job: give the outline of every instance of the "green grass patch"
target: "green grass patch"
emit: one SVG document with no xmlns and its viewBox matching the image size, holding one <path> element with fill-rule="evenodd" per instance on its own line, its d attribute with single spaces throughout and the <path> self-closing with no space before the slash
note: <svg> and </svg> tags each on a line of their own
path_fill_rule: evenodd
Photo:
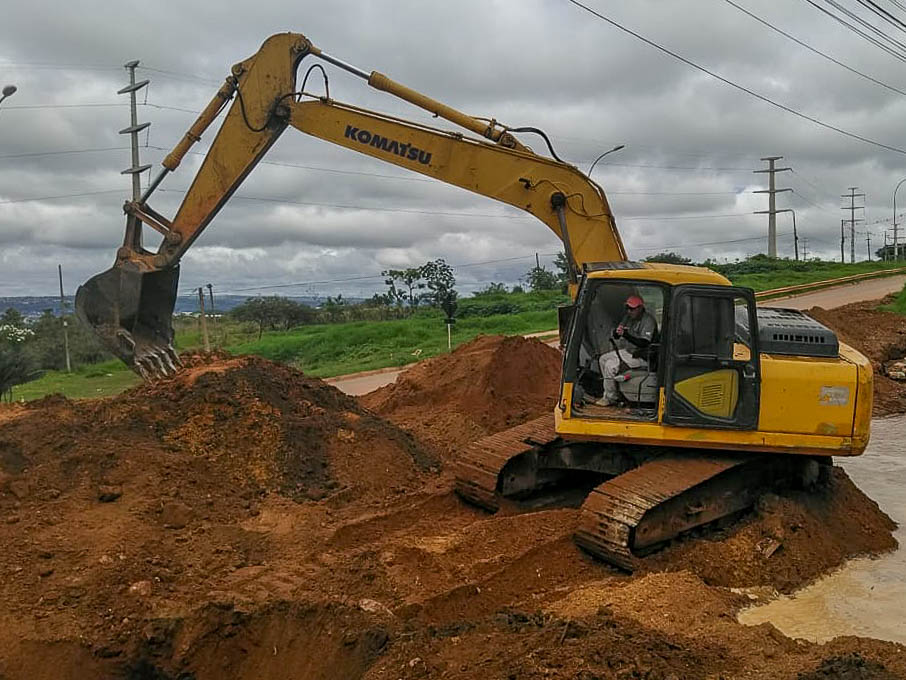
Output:
<svg viewBox="0 0 906 680">
<path fill-rule="evenodd" d="M 778 260 L 773 268 L 766 267 L 761 271 L 745 271 L 745 266 L 735 270 L 732 265 L 712 267 L 728 277 L 734 285 L 749 287 L 757 292 L 833 279 L 896 268 L 895 263 L 883 262 L 863 262 L 852 264 L 847 264 L 819 261 L 801 262 Z"/>
<path fill-rule="evenodd" d="M 902 289 L 891 304 L 882 306 L 881 309 L 894 312 L 906 316 L 906 286 Z"/>
<path fill-rule="evenodd" d="M 222 346 L 232 354 L 253 354 L 273 361 L 290 364 L 313 376 L 326 377 L 388 367 L 403 366 L 447 351 L 447 330 L 440 313 L 425 310 L 410 319 L 380 322 L 359 322 L 308 326 L 286 331 L 265 332 L 259 340 L 257 334 L 235 325 L 223 324 L 223 337 L 233 341 Z M 71 373 L 49 370 L 42 378 L 13 388 L 13 400 L 34 400 L 53 393 L 60 393 L 71 399 L 112 396 L 140 383 L 139 377 L 117 359 L 81 367 Z M 552 330 L 557 324 L 556 308 L 522 313 L 461 319 L 452 327 L 451 339 L 454 347 L 469 341 L 481 334 L 498 335 L 519 335 Z M 183 350 L 201 347 L 200 333 L 188 321 L 177 324 L 176 346 Z"/>
<path fill-rule="evenodd" d="M 226 347 L 232 353 L 258 355 L 274 361 L 289 363 L 314 376 L 327 377 L 368 370 L 404 365 L 447 351 L 447 331 L 441 315 L 420 315 L 409 319 L 383 322 L 363 322 L 305 327 L 290 331 L 266 333 L 261 339 Z M 481 334 L 500 335 L 520 335 L 551 330 L 557 323 L 556 309 L 523 313 L 461 319 L 452 327 L 451 340 L 454 347 L 469 341 Z"/>
<path fill-rule="evenodd" d="M 117 394 L 140 382 L 140 378 L 117 359 L 105 362 L 83 366 L 70 373 L 63 371 L 48 371 L 40 379 L 13 387 L 12 398 L 16 400 L 31 400 L 40 398 L 49 394 L 60 393 L 71 399 L 101 397 Z"/>
<path fill-rule="evenodd" d="M 447 351 L 447 332 L 441 313 L 432 309 L 419 309 L 412 317 L 400 320 L 351 322 L 305 326 L 287 331 L 268 331 L 259 338 L 255 326 L 221 318 L 208 324 L 212 345 L 236 354 L 252 354 L 298 367 L 309 375 L 327 377 L 388 367 L 403 366 Z M 567 296 L 557 291 L 486 294 L 459 300 L 457 322 L 452 328 L 452 343 L 456 347 L 480 335 L 522 335 L 555 329 L 557 325 L 557 306 L 568 302 Z M 879 262 L 850 264 L 819 261 L 800 262 L 754 257 L 742 262 L 725 265 L 708 264 L 737 284 L 761 291 L 894 268 L 892 263 Z M 70 398 L 100 397 L 116 394 L 139 382 L 138 377 L 120 362 L 113 360 L 80 368 L 72 373 L 49 371 L 41 379 L 13 388 L 13 399 L 32 400 L 57 391 Z M 174 321 L 176 332 L 176 345 L 179 350 L 199 348 L 202 343 L 198 320 L 187 317 L 177 317 Z M 888 309 L 906 315 L 906 293 L 905 289 Z"/>
</svg>

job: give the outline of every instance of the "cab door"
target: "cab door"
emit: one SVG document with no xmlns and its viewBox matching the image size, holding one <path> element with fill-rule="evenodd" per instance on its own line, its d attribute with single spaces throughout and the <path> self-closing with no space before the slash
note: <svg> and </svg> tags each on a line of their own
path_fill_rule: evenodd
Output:
<svg viewBox="0 0 906 680">
<path fill-rule="evenodd" d="M 753 291 L 744 288 L 691 284 L 674 287 L 670 302 L 668 322 L 669 343 L 666 348 L 665 401 L 664 422 L 679 426 L 737 429 L 757 429 L 760 397 L 760 369 L 756 309 Z"/>
</svg>

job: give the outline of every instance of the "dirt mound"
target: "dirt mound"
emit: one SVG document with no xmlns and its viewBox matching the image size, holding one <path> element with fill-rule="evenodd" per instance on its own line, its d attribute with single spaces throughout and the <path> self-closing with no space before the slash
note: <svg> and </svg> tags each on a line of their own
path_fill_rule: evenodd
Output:
<svg viewBox="0 0 906 680">
<path fill-rule="evenodd" d="M 886 669 L 882 664 L 864 659 L 860 654 L 856 652 L 824 660 L 818 668 L 813 671 L 799 674 L 796 680 L 824 680 L 828 679 L 841 680 L 899 680 L 899 676 L 895 675 Z"/>
<path fill-rule="evenodd" d="M 685 537 L 645 560 L 644 571 L 692 571 L 710 585 L 734 587 L 768 586 L 782 592 L 791 592 L 839 566 L 848 558 L 861 554 L 877 554 L 895 549 L 898 543 L 891 533 L 897 526 L 878 506 L 855 486 L 842 469 L 833 467 L 824 482 L 807 491 L 788 490 L 779 495 L 770 494 L 763 497 L 754 511 L 721 531 L 708 530 Z"/>
<path fill-rule="evenodd" d="M 135 635 L 152 608 L 203 603 L 228 575 L 282 558 L 293 563 L 323 533 L 332 513 L 356 513 L 385 506 L 392 499 L 431 483 L 435 461 L 410 435 L 361 408 L 355 400 L 316 379 L 257 358 L 244 357 L 194 365 L 174 379 L 140 386 L 113 399 L 73 402 L 58 396 L 4 411 L 0 431 L 0 589 L 0 627 L 19 635 L 38 634 L 47 620 L 55 635 L 73 634 L 103 646 Z M 300 529 L 294 545 L 276 548 L 268 538 L 290 526 Z"/>
<path fill-rule="evenodd" d="M 883 367 L 886 362 L 906 356 L 906 317 L 890 312 L 879 310 L 878 305 L 892 298 L 883 301 L 859 302 L 828 310 L 818 307 L 811 308 L 806 313 L 835 331 L 841 341 L 853 347 L 870 359 L 874 372 L 874 415 L 885 415 L 906 412 L 906 383 L 893 380 L 884 375 Z"/>
<path fill-rule="evenodd" d="M 399 376 L 396 382 L 361 397 L 359 402 L 416 435 L 446 456 L 455 456 L 462 446 L 485 435 L 512 427 L 549 412 L 554 408 L 559 390 L 561 355 L 557 350 L 537 340 L 519 337 L 480 336 L 450 353 L 420 362 Z"/>
<path fill-rule="evenodd" d="M 838 471 L 816 495 L 781 493 L 724 531 L 683 538 L 649 559 L 648 570 L 629 576 L 595 560 L 576 547 L 571 535 L 580 517 L 577 508 L 519 510 L 511 506 L 492 516 L 463 503 L 431 468 L 434 459 L 410 436 L 323 382 L 256 358 L 195 358 L 178 378 L 132 390 L 114 399 L 74 402 L 57 397 L 0 410 L 0 678 L 193 678 L 454 678 L 783 678 L 829 670 L 905 673 L 906 648 L 871 640 L 838 639 L 819 647 L 785 637 L 770 625 L 741 627 L 734 614 L 751 599 L 726 587 L 764 584 L 784 590 L 802 584 L 853 554 L 891 548 L 890 521 Z M 532 340 L 483 338 L 472 344 L 467 362 L 454 354 L 414 368 L 408 389 L 376 392 L 391 413 L 441 413 L 450 441 L 462 441 L 552 409 L 560 363 L 556 351 Z"/>
</svg>

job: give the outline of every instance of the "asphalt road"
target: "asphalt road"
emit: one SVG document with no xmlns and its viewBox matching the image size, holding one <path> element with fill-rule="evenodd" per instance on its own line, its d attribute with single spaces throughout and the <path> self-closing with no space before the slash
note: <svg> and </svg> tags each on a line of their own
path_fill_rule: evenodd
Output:
<svg viewBox="0 0 906 680">
<path fill-rule="evenodd" d="M 843 285 L 790 297 L 773 299 L 762 303 L 766 306 L 805 309 L 817 306 L 829 309 L 860 301 L 879 299 L 891 293 L 901 290 L 906 282 L 906 276 L 893 276 L 888 278 L 872 279 L 861 282 Z M 330 378 L 324 380 L 346 393 L 355 396 L 365 394 L 395 381 L 397 377 L 406 368 L 389 368 L 381 370 Z M 533 336 L 550 334 L 542 333 Z"/>
<path fill-rule="evenodd" d="M 776 298 L 764 302 L 763 306 L 793 308 L 803 310 L 816 306 L 829 309 L 860 301 L 880 299 L 891 293 L 900 291 L 906 283 L 906 275 L 867 280 L 820 290 L 787 298 Z"/>
</svg>

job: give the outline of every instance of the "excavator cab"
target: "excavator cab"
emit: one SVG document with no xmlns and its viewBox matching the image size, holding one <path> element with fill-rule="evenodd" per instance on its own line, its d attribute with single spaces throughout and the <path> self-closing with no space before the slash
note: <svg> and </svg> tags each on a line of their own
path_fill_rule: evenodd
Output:
<svg viewBox="0 0 906 680">
<path fill-rule="evenodd" d="M 757 338 L 747 331 L 757 327 L 756 307 L 751 291 L 712 281 L 677 285 L 657 278 L 659 271 L 632 270 L 635 276 L 620 276 L 621 269 L 604 270 L 601 276 L 588 276 L 579 294 L 575 318 L 569 333 L 564 369 L 565 381 L 575 383 L 570 391 L 571 417 L 586 419 L 643 420 L 675 425 L 730 429 L 756 429 L 758 425 L 760 366 Z M 623 301 L 639 297 L 644 303 L 644 312 L 655 327 L 650 343 L 641 347 L 614 337 L 613 329 L 631 322 Z M 605 365 L 618 366 L 614 384 L 621 398 L 618 404 L 601 405 Z"/>
<path fill-rule="evenodd" d="M 659 384 L 658 371 L 661 344 L 660 331 L 663 321 L 665 291 L 663 286 L 655 283 L 616 281 L 597 281 L 590 284 L 584 320 L 576 330 L 579 347 L 577 378 L 578 385 L 573 394 L 574 405 L 579 408 L 597 402 L 603 395 L 603 359 L 618 360 L 620 369 L 616 377 L 616 386 L 621 396 L 623 405 L 632 408 L 635 415 L 650 419 L 656 417 Z M 615 328 L 630 321 L 625 303 L 631 297 L 643 300 L 643 313 L 655 327 L 649 345 L 638 348 L 626 340 L 615 338 L 613 333 Z M 614 409 L 621 413 L 624 409 Z"/>
</svg>

